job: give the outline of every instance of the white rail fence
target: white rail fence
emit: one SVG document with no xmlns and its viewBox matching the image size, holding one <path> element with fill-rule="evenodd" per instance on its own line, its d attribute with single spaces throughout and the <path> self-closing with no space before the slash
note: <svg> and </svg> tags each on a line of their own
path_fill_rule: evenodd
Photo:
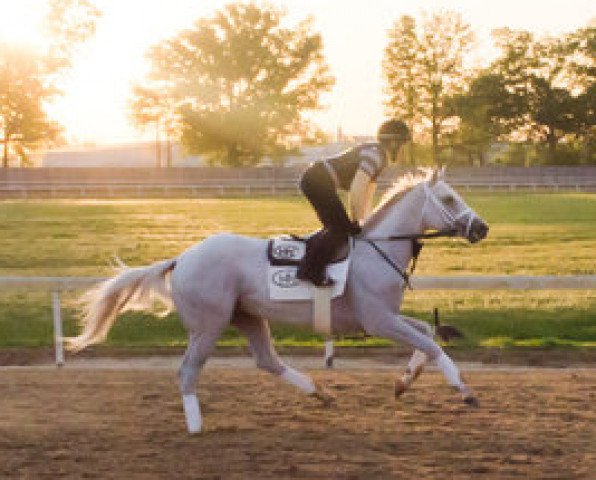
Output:
<svg viewBox="0 0 596 480">
<path fill-rule="evenodd" d="M 414 289 L 419 290 L 562 290 L 568 289 L 577 290 L 596 290 L 596 275 L 558 276 L 512 276 L 421 276 L 413 277 L 411 282 Z M 63 291 L 88 288 L 106 279 L 102 277 L 13 277 L 0 277 L 0 286 L 1 290 L 14 289 L 30 289 L 51 291 L 54 332 L 55 362 L 58 367 L 64 364 L 64 356 L 61 297 Z M 327 341 L 325 347 L 325 362 L 328 367 L 332 367 L 333 349 L 333 341 Z"/>
<path fill-rule="evenodd" d="M 257 195 L 265 196 L 294 195 L 299 193 L 297 179 L 220 179 L 218 180 L 205 180 L 194 183 L 138 182 L 92 182 L 88 183 L 78 182 L 13 182 L 0 181 L 0 198 L 100 198 L 197 197 L 215 197 L 230 196 L 245 197 Z M 501 191 L 529 191 L 533 192 L 552 191 L 563 191 L 592 192 L 596 190 L 596 179 L 592 177 L 577 177 L 560 180 L 551 180 L 509 177 L 510 178 L 464 178 L 449 180 L 455 188 L 467 191 L 476 190 Z M 381 180 L 380 185 L 381 190 L 387 188 L 392 182 Z"/>
<path fill-rule="evenodd" d="M 203 197 L 269 195 L 285 195 L 298 194 L 298 181 L 305 165 L 292 167 L 227 168 L 223 167 L 126 168 L 22 168 L 0 169 L 0 198 L 96 198 Z M 596 165 L 580 166 L 502 167 L 453 167 L 448 169 L 447 178 L 450 184 L 457 188 L 465 190 L 524 191 L 596 191 Z M 390 167 L 379 179 L 380 188 L 385 189 L 397 177 L 409 169 L 401 167 Z"/>
</svg>

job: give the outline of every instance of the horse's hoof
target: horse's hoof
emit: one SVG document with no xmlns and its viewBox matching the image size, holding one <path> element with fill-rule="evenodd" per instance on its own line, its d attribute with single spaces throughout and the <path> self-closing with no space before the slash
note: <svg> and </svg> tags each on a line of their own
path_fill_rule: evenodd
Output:
<svg viewBox="0 0 596 480">
<path fill-rule="evenodd" d="M 395 391 L 394 389 L 395 398 L 398 399 L 402 394 L 406 392 L 407 388 L 406 384 L 401 380 L 397 380 L 395 384 Z"/>
<path fill-rule="evenodd" d="M 463 399 L 463 400 L 465 404 L 471 407 L 475 407 L 476 408 L 480 407 L 480 404 L 478 400 L 475 396 L 468 396 Z"/>
</svg>

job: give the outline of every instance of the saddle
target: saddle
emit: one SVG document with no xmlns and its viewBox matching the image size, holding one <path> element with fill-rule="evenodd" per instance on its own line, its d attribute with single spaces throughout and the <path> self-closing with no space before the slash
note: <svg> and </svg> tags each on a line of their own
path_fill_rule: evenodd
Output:
<svg viewBox="0 0 596 480">
<path fill-rule="evenodd" d="M 321 234 L 323 230 L 319 230 L 306 237 L 302 237 L 294 235 L 283 235 L 269 240 L 268 249 L 268 258 L 271 265 L 280 266 L 299 266 L 308 248 L 309 243 Z M 350 247 L 346 241 L 335 253 L 329 265 L 331 265 L 342 262 L 349 256 L 350 251 Z"/>
<path fill-rule="evenodd" d="M 289 235 L 285 235 L 270 239 L 268 244 L 267 255 L 269 263 L 268 274 L 268 282 L 271 300 L 312 300 L 312 294 L 311 283 L 300 280 L 296 276 L 297 268 L 306 252 L 308 240 L 313 238 L 318 232 L 306 238 Z M 332 298 L 342 295 L 345 289 L 351 249 L 347 241 L 336 253 L 333 260 L 327 267 L 327 275 L 335 281 L 332 293 Z"/>
</svg>

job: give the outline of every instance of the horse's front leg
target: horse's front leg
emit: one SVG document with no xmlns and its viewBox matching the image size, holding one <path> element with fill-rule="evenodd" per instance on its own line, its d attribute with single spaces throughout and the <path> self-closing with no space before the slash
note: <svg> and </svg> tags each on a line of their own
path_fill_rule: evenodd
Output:
<svg viewBox="0 0 596 480">
<path fill-rule="evenodd" d="M 421 374 L 428 360 L 427 355 L 423 352 L 415 349 L 408 363 L 406 369 L 402 377 L 396 380 L 394 393 L 396 398 L 398 398 L 410 388 L 413 383 Z"/>
<path fill-rule="evenodd" d="M 419 377 L 428 361 L 428 356 L 423 351 L 415 349 L 409 361 L 408 362 L 406 370 L 400 379 L 396 379 L 395 390 L 395 397 L 398 398 L 409 389 L 415 380 Z M 421 333 L 426 336 L 432 339 L 433 337 L 433 333 L 432 329 L 428 323 L 409 317 L 401 315 L 402 319 Z"/>
<path fill-rule="evenodd" d="M 469 405 L 477 406 L 478 402 L 472 391 L 463 381 L 456 365 L 434 340 L 413 326 L 409 318 L 388 311 L 368 318 L 363 325 L 365 329 L 369 334 L 408 344 L 426 356 L 428 360 L 435 363 L 446 379 L 448 383 L 459 391 L 465 403 Z M 409 366 L 413 368 L 410 383 L 414 380 L 416 370 L 421 371 L 423 357 L 415 352 Z"/>
</svg>

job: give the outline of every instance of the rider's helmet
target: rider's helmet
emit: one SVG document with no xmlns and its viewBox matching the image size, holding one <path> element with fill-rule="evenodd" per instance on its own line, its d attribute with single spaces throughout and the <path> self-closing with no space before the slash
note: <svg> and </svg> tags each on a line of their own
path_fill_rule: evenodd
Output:
<svg viewBox="0 0 596 480">
<path fill-rule="evenodd" d="M 383 145 L 395 145 L 400 146 L 412 139 L 409 128 L 403 121 L 395 119 L 390 119 L 381 124 L 378 130 L 377 137 L 378 141 Z"/>
</svg>

